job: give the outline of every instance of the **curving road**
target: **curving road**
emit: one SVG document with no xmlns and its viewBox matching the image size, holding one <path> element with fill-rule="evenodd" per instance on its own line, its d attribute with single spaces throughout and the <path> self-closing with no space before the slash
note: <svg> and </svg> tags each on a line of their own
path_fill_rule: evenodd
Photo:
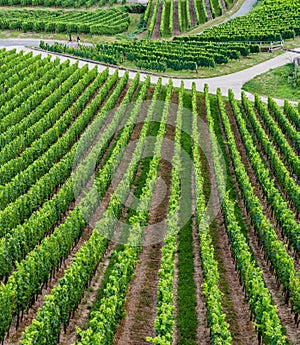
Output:
<svg viewBox="0 0 300 345">
<path fill-rule="evenodd" d="M 245 1 L 239 10 L 231 16 L 228 20 L 238 17 L 243 16 L 249 12 L 250 12 L 253 7 L 257 2 L 259 0 L 245 0 Z"/>
<path fill-rule="evenodd" d="M 300 54 L 295 52 L 300 51 L 300 47 L 293 52 L 287 52 L 270 60 L 264 62 L 236 73 L 213 78 L 188 79 L 182 78 L 172 78 L 175 87 L 179 87 L 183 81 L 186 89 L 192 89 L 192 83 L 195 82 L 198 91 L 203 91 L 205 84 L 208 84 L 211 93 L 216 93 L 217 88 L 221 89 L 223 95 L 227 95 L 229 89 L 232 89 L 237 99 L 241 99 L 242 86 L 248 81 L 257 75 L 264 73 L 272 69 L 286 64 L 292 61 L 294 57 Z M 75 58 L 71 58 L 49 52 L 41 52 L 30 48 L 27 46 L 38 46 L 40 40 L 36 39 L 2 39 L 0 42 L 0 48 L 4 47 L 8 49 L 16 48 L 18 51 L 23 50 L 27 52 L 33 51 L 35 55 L 40 54 L 43 56 L 51 55 L 55 56 L 59 56 L 62 62 L 68 59 L 73 63 L 79 60 L 79 66 L 81 67 L 87 64 L 91 69 L 98 65 L 98 70 L 101 71 L 108 67 L 100 63 L 84 61 Z M 156 83 L 158 79 L 158 75 L 140 72 L 141 80 L 144 80 L 149 74 L 151 77 L 151 82 Z M 137 72 L 138 71 L 130 70 L 129 76 L 133 79 Z M 168 77 L 163 77 L 162 81 L 165 86 L 168 83 L 169 79 Z M 117 69 L 113 67 L 109 67 L 109 73 L 111 74 Z M 253 95 L 247 92 L 248 97 L 252 100 L 255 99 Z M 279 105 L 283 105 L 283 100 L 275 99 Z M 124 68 L 120 70 L 119 75 L 122 76 L 125 72 Z M 266 96 L 261 98 L 266 101 Z M 50 43 L 54 41 L 48 40 L 46 41 Z M 296 102 L 291 102 L 292 104 L 296 104 Z"/>
</svg>

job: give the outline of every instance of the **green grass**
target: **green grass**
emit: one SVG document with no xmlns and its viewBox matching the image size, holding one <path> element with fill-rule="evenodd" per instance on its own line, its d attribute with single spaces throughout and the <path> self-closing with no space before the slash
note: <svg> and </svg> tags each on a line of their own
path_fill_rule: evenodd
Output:
<svg viewBox="0 0 300 345">
<path fill-rule="evenodd" d="M 294 101 L 300 101 L 300 87 L 294 88 L 288 81 L 288 77 L 292 72 L 293 66 L 291 63 L 274 69 L 255 77 L 244 85 L 243 88 L 244 90 L 261 95 L 269 96 L 277 98 L 286 99 Z"/>
</svg>

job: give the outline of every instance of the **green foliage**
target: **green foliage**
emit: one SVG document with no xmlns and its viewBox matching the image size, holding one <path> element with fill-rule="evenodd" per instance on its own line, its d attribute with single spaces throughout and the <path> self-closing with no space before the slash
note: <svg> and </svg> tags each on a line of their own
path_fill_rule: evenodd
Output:
<svg viewBox="0 0 300 345">
<path fill-rule="evenodd" d="M 226 182 L 223 178 L 222 167 L 220 166 L 216 144 L 216 138 L 214 132 L 214 119 L 208 114 L 208 121 L 211 134 L 211 146 L 219 193 L 222 203 L 222 208 L 225 216 L 226 228 L 230 241 L 232 249 L 248 299 L 250 307 L 255 319 L 255 324 L 261 336 L 266 344 L 287 344 L 287 340 L 280 323 L 276 308 L 273 304 L 271 296 L 264 283 L 262 272 L 253 259 L 250 248 L 242 232 L 235 216 L 234 203 L 226 190 Z M 250 182 L 238 151 L 235 144 L 235 138 L 230 125 L 220 91 L 219 89 L 217 95 L 219 111 L 224 127 L 228 144 L 233 162 L 234 168 L 237 175 L 240 186 L 244 184 L 248 184 L 247 189 L 242 187 L 242 191 L 250 195 L 252 191 L 252 187 L 250 187 Z M 231 102 L 235 102 L 232 92 L 229 95 Z M 244 194 L 247 205 L 248 203 L 248 196 Z M 233 107 L 237 110 L 236 103 Z"/>
<path fill-rule="evenodd" d="M 299 314 L 300 300 L 300 296 L 299 279 L 297 278 L 293 260 L 288 254 L 282 241 L 277 239 L 277 235 L 270 222 L 263 213 L 263 208 L 258 198 L 253 191 L 253 187 L 247 174 L 238 156 L 235 168 L 241 190 L 242 190 L 246 206 L 250 213 L 252 221 L 260 242 L 263 246 L 265 255 L 267 257 L 275 271 L 278 279 L 282 285 L 284 290 L 290 297 L 293 307 L 294 312 Z M 248 154 L 254 169 L 260 177 L 265 179 L 266 187 L 270 189 L 270 194 L 274 192 L 274 180 L 270 179 L 267 173 L 263 170 L 264 168 L 260 155 L 254 148 L 253 143 L 253 139 L 248 130 L 245 121 L 242 116 L 239 106 L 231 91 L 229 97 L 230 102 L 239 126 L 239 130 L 243 139 Z M 243 101 L 248 114 L 255 116 L 252 106 L 249 100 L 243 94 Z M 290 230 L 291 235 L 295 238 L 299 232 L 299 224 L 295 224 Z M 300 186 L 295 186 L 294 180 L 285 182 L 290 184 L 298 191 Z M 279 163 L 278 170 L 282 164 L 282 161 L 275 158 L 271 160 Z M 277 196 L 272 202 L 275 203 L 280 201 Z M 288 221 L 293 221 L 284 216 L 284 212 L 280 214 Z M 274 149 L 272 145 L 268 145 L 270 149 Z M 265 145 L 269 144 L 264 139 Z M 255 122 L 260 125 L 256 118 Z M 279 221 L 281 222 L 280 218 L 277 216 Z"/>
<path fill-rule="evenodd" d="M 64 12 L 61 10 L 45 10 L 9 9 L 1 10 L 0 15 L 0 28 L 3 29 L 30 31 L 41 31 L 61 33 L 84 33 L 113 35 L 127 30 L 130 22 L 129 14 L 118 9 L 112 8 L 107 10 L 103 10 L 99 9 L 95 12 L 77 11 L 72 11 Z"/>
<path fill-rule="evenodd" d="M 213 28 L 204 30 L 201 34 L 193 37 L 193 39 L 203 41 L 279 41 L 283 39 L 294 38 L 295 36 L 300 34 L 300 8 L 298 2 L 294 0 L 264 0 L 264 2 L 255 10 L 244 16 L 236 18 Z M 214 4 L 212 7 L 212 11 L 215 17 L 220 11 L 220 0 L 209 0 Z"/>
<path fill-rule="evenodd" d="M 238 59 L 242 56 L 246 56 L 259 50 L 259 46 L 242 43 L 234 43 L 230 44 L 224 43 L 202 42 L 191 42 L 186 38 L 174 40 L 171 42 L 161 41 L 140 40 L 115 42 L 110 44 L 104 43 L 96 45 L 96 47 L 90 47 L 80 46 L 75 48 L 71 48 L 64 45 L 53 44 L 52 46 L 44 45 L 44 49 L 61 52 L 67 52 L 75 55 L 108 63 L 121 64 L 126 60 L 134 62 L 137 67 L 144 69 L 148 69 L 158 71 L 164 71 L 168 68 L 175 70 L 189 70 L 196 71 L 198 67 L 215 67 L 216 64 L 228 63 L 230 59 Z"/>
</svg>

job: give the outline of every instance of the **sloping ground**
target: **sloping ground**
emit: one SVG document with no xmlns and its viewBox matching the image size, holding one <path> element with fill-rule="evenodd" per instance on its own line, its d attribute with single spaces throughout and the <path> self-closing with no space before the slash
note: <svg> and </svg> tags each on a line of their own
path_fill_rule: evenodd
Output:
<svg viewBox="0 0 300 345">
<path fill-rule="evenodd" d="M 216 93 L 217 88 L 220 88 L 223 94 L 227 94 L 229 89 L 232 89 L 237 99 L 240 99 L 243 85 L 255 76 L 268 71 L 274 68 L 284 65 L 300 55 L 297 53 L 287 52 L 267 61 L 239 72 L 219 77 L 211 78 L 196 79 L 173 78 L 174 87 L 180 87 L 182 80 L 186 89 L 191 89 L 193 81 L 195 83 L 198 91 L 203 91 L 205 83 L 208 85 L 211 93 Z M 33 39 L 10 39 L 8 40 L 0 40 L 0 46 L 1 48 L 5 47 L 11 49 L 17 48 L 19 50 L 24 50 L 29 51 L 26 45 L 35 46 L 39 44 L 39 40 Z M 98 63 L 80 61 L 79 66 L 82 66 L 88 64 L 89 68 L 93 68 L 94 66 L 98 66 L 98 70 L 102 71 L 107 67 Z M 146 73 L 140 72 L 141 78 L 143 81 L 147 75 L 151 75 L 151 83 L 157 84 L 158 76 L 151 73 L 152 72 Z M 34 52 L 34 54 L 42 54 L 42 56 L 52 55 L 57 56 L 56 54 L 42 52 Z M 163 85 L 167 85 L 170 78 L 163 77 L 162 80 Z M 279 105 L 283 105 L 284 101 L 285 100 L 275 99 Z M 68 60 L 68 58 L 62 56 L 58 56 L 62 62 Z M 130 71 L 130 78 L 134 78 L 136 71 Z M 109 73 L 111 74 L 117 69 L 110 66 Z M 254 97 L 250 93 L 246 93 L 249 98 L 253 101 Z M 76 59 L 69 58 L 72 63 L 79 61 Z M 267 101 L 266 97 L 262 97 L 263 101 Z M 294 49 L 300 52 L 300 48 Z M 120 71 L 121 76 L 124 71 Z M 296 104 L 296 102 L 291 102 L 292 104 Z"/>
</svg>

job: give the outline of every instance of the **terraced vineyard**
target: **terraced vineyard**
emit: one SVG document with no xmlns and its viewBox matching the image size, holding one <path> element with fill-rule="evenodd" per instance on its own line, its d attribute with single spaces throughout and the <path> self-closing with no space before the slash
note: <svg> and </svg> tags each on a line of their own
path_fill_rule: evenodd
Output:
<svg viewBox="0 0 300 345">
<path fill-rule="evenodd" d="M 148 29 L 149 37 L 156 39 L 160 37 L 167 37 L 180 34 L 196 26 L 204 23 L 223 14 L 232 4 L 234 0 L 177 0 L 162 0 L 150 0 L 148 3 L 144 18 L 145 22 L 149 22 Z"/>
<path fill-rule="evenodd" d="M 291 0 L 287 2 L 278 0 L 274 2 L 266 1 L 252 12 L 242 17 L 236 18 L 213 28 L 205 30 L 200 34 L 187 36 L 177 36 L 171 41 L 140 40 L 103 43 L 90 47 L 83 46 L 72 48 L 56 45 L 49 46 L 43 45 L 47 50 L 62 52 L 116 65 L 125 65 L 125 67 L 132 67 L 132 65 L 141 69 L 148 69 L 161 72 L 182 70 L 195 71 L 202 67 L 213 67 L 217 64 L 228 64 L 232 60 L 236 60 L 270 47 L 271 42 L 278 42 L 298 36 L 300 24 L 299 18 L 299 7 L 297 1 Z M 144 18 L 148 15 L 149 6 L 145 11 Z M 268 47 L 264 47 L 263 43 L 269 43 Z"/>
<path fill-rule="evenodd" d="M 193 85 L 192 92 L 174 88 L 171 80 L 166 87 L 160 81 L 152 87 L 149 77 L 141 83 L 138 73 L 130 82 L 127 72 L 120 78 L 117 71 L 109 77 L 108 69 L 99 74 L 96 69 L 78 68 L 77 64 L 63 63 L 3 49 L 1 53 L 0 79 L 5 88 L 1 95 L 0 175 L 1 185 L 0 221 L 1 227 L 0 254 L 0 275 L 3 282 L 0 288 L 0 338 L 6 344 L 155 344 L 213 343 L 230 344 L 262 341 L 266 344 L 299 344 L 300 281 L 299 268 L 299 211 L 300 189 L 293 176 L 300 177 L 298 122 L 300 117 L 297 109 L 287 105 L 282 111 L 271 98 L 267 106 L 257 97 L 254 105 L 243 94 L 241 103 L 229 92 L 229 100 L 224 100 L 220 92 L 216 96 L 198 93 Z M 164 195 L 160 196 L 162 178 L 166 184 Z M 140 200 L 137 207 L 133 195 Z"/>
</svg>

